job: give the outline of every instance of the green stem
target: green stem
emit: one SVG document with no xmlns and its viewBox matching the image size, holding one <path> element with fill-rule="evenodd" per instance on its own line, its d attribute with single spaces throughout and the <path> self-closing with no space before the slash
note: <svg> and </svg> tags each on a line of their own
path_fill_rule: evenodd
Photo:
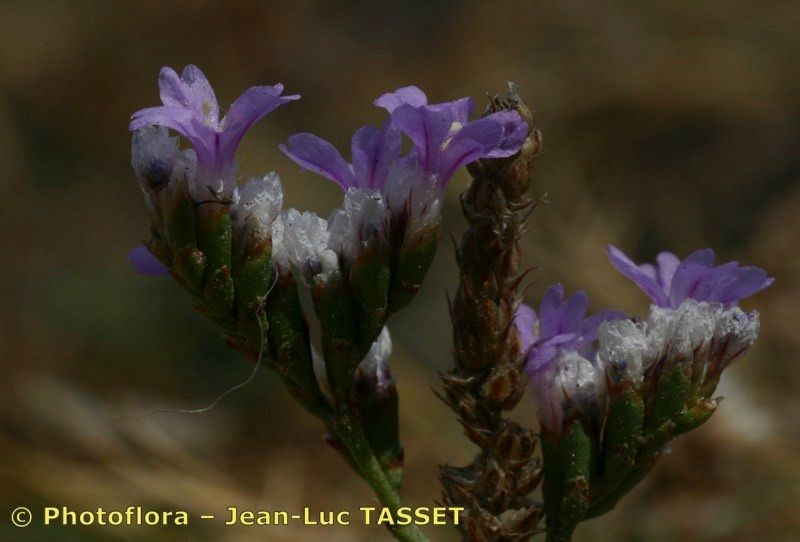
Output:
<svg viewBox="0 0 800 542">
<path fill-rule="evenodd" d="M 397 518 L 397 511 L 402 505 L 400 497 L 389 481 L 367 441 L 357 417 L 349 413 L 345 413 L 331 423 L 331 427 L 342 441 L 348 448 L 363 477 L 367 481 L 382 504 L 391 511 L 393 517 Z M 388 526 L 389 530 L 396 539 L 405 542 L 428 542 L 427 537 L 420 532 L 414 524 L 403 526 Z"/>
</svg>

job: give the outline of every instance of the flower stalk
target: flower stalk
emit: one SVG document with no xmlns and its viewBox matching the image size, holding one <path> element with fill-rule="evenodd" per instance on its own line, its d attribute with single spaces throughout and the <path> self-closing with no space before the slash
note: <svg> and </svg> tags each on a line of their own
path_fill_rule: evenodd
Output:
<svg viewBox="0 0 800 542">
<path fill-rule="evenodd" d="M 402 504 L 399 494 L 382 467 L 371 447 L 358 419 L 351 414 L 344 414 L 331 422 L 329 426 L 348 449 L 352 458 L 360 473 L 370 486 L 382 504 L 389 509 L 394 517 Z M 386 526 L 396 539 L 405 542 L 427 542 L 428 538 L 413 524 L 402 526 L 398 525 Z"/>
</svg>

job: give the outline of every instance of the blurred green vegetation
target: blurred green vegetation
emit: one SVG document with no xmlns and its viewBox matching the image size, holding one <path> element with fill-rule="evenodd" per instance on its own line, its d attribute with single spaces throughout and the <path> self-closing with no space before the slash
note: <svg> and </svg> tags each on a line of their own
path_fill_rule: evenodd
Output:
<svg viewBox="0 0 800 542">
<path fill-rule="evenodd" d="M 128 115 L 157 101 L 156 76 L 161 65 L 197 64 L 207 73 L 223 105 L 249 85 L 281 82 L 304 99 L 271 115 L 248 134 L 240 154 L 243 175 L 280 171 L 290 204 L 327 214 L 341 198 L 334 184 L 302 171 L 276 150 L 279 143 L 297 131 L 312 131 L 345 148 L 355 128 L 382 117 L 370 102 L 384 91 L 414 83 L 436 101 L 500 91 L 510 78 L 535 107 L 546 146 L 535 182 L 551 203 L 538 209 L 525 245 L 525 263 L 536 268 L 532 299 L 554 281 L 589 292 L 594 308 L 616 306 L 637 314 L 647 309 L 645 298 L 606 264 L 603 247 L 611 241 L 643 260 L 666 248 L 683 255 L 702 246 L 715 246 L 720 257 L 761 265 L 778 279 L 773 287 L 744 305 L 762 311 L 762 338 L 748 357 L 725 375 L 721 392 L 727 397 L 709 425 L 676 443 L 648 481 L 611 513 L 579 528 L 579 541 L 795 541 L 800 531 L 800 409 L 799 320 L 800 238 L 800 3 L 787 1 L 589 3 L 579 2 L 214 2 L 5 2 L 0 5 L 0 191 L 2 195 L 0 293 L 0 514 L 16 506 L 68 505 L 78 508 L 152 506 L 222 514 L 227 506 L 298 510 L 305 506 L 354 510 L 373 501 L 371 494 L 321 441 L 321 428 L 292 404 L 274 376 L 264 373 L 206 415 L 163 414 L 138 421 L 118 417 L 164 406 L 199 408 L 248 375 L 251 366 L 237 356 L 169 281 L 135 276 L 124 257 L 146 232 L 144 207 L 129 165 Z M 407 501 L 426 505 L 438 496 L 435 467 L 439 462 L 462 463 L 473 454 L 448 410 L 430 393 L 438 371 L 450 365 L 449 326 L 444 291 L 456 285 L 450 244 L 444 241 L 428 280 L 412 306 L 392 322 L 407 460 Z M 314 540 L 321 535 L 315 528 L 233 529 L 203 524 L 172 530 L 79 528 L 17 530 L 0 516 L 0 538 L 7 540 Z M 445 232 L 458 237 L 463 228 L 457 200 L 468 179 L 462 171 L 453 181 L 445 210 Z M 326 530 L 325 540 L 386 540 L 378 526 Z M 430 530 L 435 540 L 455 540 L 450 530 Z M 532 407 L 526 403 L 517 415 L 533 423 Z"/>
</svg>

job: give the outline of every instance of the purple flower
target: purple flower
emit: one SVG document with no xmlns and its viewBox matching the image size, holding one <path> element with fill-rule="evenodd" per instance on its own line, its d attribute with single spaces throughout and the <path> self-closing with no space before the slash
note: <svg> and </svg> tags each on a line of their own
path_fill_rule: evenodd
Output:
<svg viewBox="0 0 800 542">
<path fill-rule="evenodd" d="M 612 310 L 601 311 L 586 319 L 589 298 L 584 291 L 578 291 L 564 301 L 564 287 L 560 284 L 555 284 L 548 289 L 541 303 L 538 315 L 534 309 L 526 305 L 522 305 L 518 308 L 515 323 L 524 350 L 528 356 L 528 369 L 530 373 L 536 373 L 547 368 L 559 351 L 574 351 L 586 357 L 592 352 L 600 324 L 605 321 L 626 318 L 623 312 Z"/>
<path fill-rule="evenodd" d="M 439 104 L 428 104 L 426 95 L 417 87 L 409 86 L 381 96 L 374 104 L 385 109 L 391 114 L 392 124 L 410 138 L 414 145 L 414 155 L 425 173 L 429 174 L 442 188 L 446 185 L 456 170 L 469 163 L 482 158 L 497 158 L 510 156 L 518 152 L 528 133 L 528 126 L 516 111 L 500 111 L 474 121 L 468 121 L 475 106 L 469 97 Z"/>
<path fill-rule="evenodd" d="M 537 413 L 543 432 L 556 436 L 561 434 L 563 421 L 567 412 L 581 411 L 586 415 L 593 415 L 597 412 L 603 390 L 602 381 L 602 372 L 595 361 L 594 346 L 600 325 L 604 321 L 626 318 L 620 311 L 601 311 L 586 319 L 588 296 L 581 290 L 564 300 L 564 287 L 557 283 L 547 291 L 542 301 L 538 315 L 530 306 L 520 305 L 515 322 L 527 360 L 527 365 L 533 397 L 537 405 Z"/>
<path fill-rule="evenodd" d="M 159 77 L 160 98 L 164 105 L 142 109 L 133 114 L 129 127 L 132 132 L 148 126 L 155 125 L 172 129 L 188 139 L 196 152 L 199 165 L 211 174 L 217 176 L 227 173 L 233 165 L 236 149 L 246 131 L 256 122 L 272 111 L 285 103 L 299 99 L 299 95 L 281 96 L 283 85 L 251 87 L 235 100 L 225 116 L 220 120 L 217 99 L 207 79 L 200 69 L 193 65 L 187 65 L 180 77 L 171 67 L 162 67 Z"/>
<path fill-rule="evenodd" d="M 737 305 L 740 300 L 764 289 L 773 283 L 774 279 L 768 276 L 764 270 L 753 266 L 740 266 L 738 262 L 730 262 L 714 267 L 715 254 L 712 249 L 697 250 L 682 261 L 672 253 L 662 252 L 656 257 L 656 265 L 648 264 L 637 265 L 616 247 L 609 245 L 607 252 L 611 264 L 624 275 L 630 279 L 658 306 L 668 308 L 676 308 L 687 299 L 720 303 L 727 307 Z"/>
<path fill-rule="evenodd" d="M 169 275 L 169 269 L 160 261 L 144 246 L 141 245 L 131 250 L 128 254 L 128 259 L 137 273 L 144 275 L 163 276 Z"/>
<path fill-rule="evenodd" d="M 466 98 L 442 104 L 428 105 L 426 95 L 416 87 L 406 87 L 382 96 L 375 101 L 376 105 L 385 109 L 391 114 L 391 119 L 379 129 L 371 126 L 360 127 L 351 140 L 352 163 L 347 163 L 331 143 L 311 134 L 303 133 L 292 136 L 280 149 L 301 166 L 335 181 L 346 191 L 350 187 L 380 190 L 386 194 L 392 166 L 416 166 L 427 178 L 443 188 L 457 169 L 477 159 L 511 156 L 517 152 L 527 135 L 527 125 L 515 111 L 502 111 L 474 121 L 468 121 L 474 106 L 470 98 Z M 410 156 L 401 158 L 401 132 L 406 133 L 415 144 Z"/>
<path fill-rule="evenodd" d="M 391 165 L 401 156 L 401 134 L 388 122 L 380 129 L 373 126 L 365 126 L 356 131 L 351 140 L 352 163 L 347 163 L 335 147 L 328 142 L 310 133 L 300 133 L 290 137 L 285 145 L 280 145 L 280 149 L 291 159 L 302 166 L 334 181 L 345 191 L 351 187 L 363 189 L 383 189 Z"/>
</svg>

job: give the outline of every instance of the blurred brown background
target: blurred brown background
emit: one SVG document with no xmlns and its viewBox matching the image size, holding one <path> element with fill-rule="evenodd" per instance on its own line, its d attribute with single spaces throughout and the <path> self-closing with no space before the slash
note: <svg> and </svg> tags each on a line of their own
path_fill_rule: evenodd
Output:
<svg viewBox="0 0 800 542">
<path fill-rule="evenodd" d="M 14 506 L 68 505 L 79 509 L 139 505 L 222 514 L 227 506 L 299 510 L 304 506 L 354 510 L 373 501 L 370 492 L 322 442 L 319 424 L 295 408 L 275 378 L 266 372 L 205 415 L 161 414 L 139 421 L 117 418 L 159 407 L 200 408 L 251 371 L 169 280 L 135 276 L 124 255 L 146 233 L 144 207 L 129 164 L 128 115 L 157 101 L 156 76 L 161 65 L 197 64 L 207 73 L 224 107 L 249 85 L 281 82 L 304 99 L 272 114 L 249 133 L 240 151 L 243 175 L 279 170 L 291 205 L 328 214 L 341 196 L 334 184 L 302 171 L 277 151 L 277 144 L 296 131 L 313 131 L 345 149 L 355 128 L 383 117 L 370 103 L 383 92 L 412 83 L 422 87 L 434 101 L 498 91 L 513 79 L 535 107 L 547 150 L 538 162 L 537 187 L 553 203 L 538 210 L 526 241 L 526 263 L 539 268 L 531 300 L 555 280 L 589 292 L 594 308 L 616 306 L 637 314 L 647 309 L 645 298 L 606 263 L 603 246 L 612 241 L 642 260 L 668 248 L 683 256 L 699 247 L 714 246 L 720 257 L 761 265 L 778 279 L 773 287 L 744 305 L 762 311 L 762 338 L 748 357 L 725 375 L 721 411 L 701 430 L 677 442 L 650 479 L 609 515 L 581 526 L 578 541 L 736 541 L 800 539 L 800 381 L 798 315 L 800 224 L 800 5 L 796 2 L 627 2 L 608 7 L 579 1 L 502 3 L 421 1 L 327 3 L 185 2 L 3 2 L 0 6 L 0 192 L 0 289 L 0 539 L 43 541 L 155 540 L 385 540 L 389 536 L 378 527 L 233 529 L 197 520 L 187 529 L 11 527 L 7 515 Z M 445 239 L 425 287 L 411 307 L 392 321 L 407 459 L 407 502 L 423 506 L 439 496 L 435 476 L 438 462 L 463 463 L 474 453 L 447 409 L 433 397 L 437 371 L 450 366 L 450 338 L 444 291 L 456 285 L 452 250 Z M 461 171 L 452 183 L 445 215 L 446 234 L 460 235 L 463 227 L 456 198 L 468 181 Z M 434 540 L 455 540 L 448 528 L 429 529 Z M 530 403 L 518 415 L 533 420 Z"/>
</svg>

